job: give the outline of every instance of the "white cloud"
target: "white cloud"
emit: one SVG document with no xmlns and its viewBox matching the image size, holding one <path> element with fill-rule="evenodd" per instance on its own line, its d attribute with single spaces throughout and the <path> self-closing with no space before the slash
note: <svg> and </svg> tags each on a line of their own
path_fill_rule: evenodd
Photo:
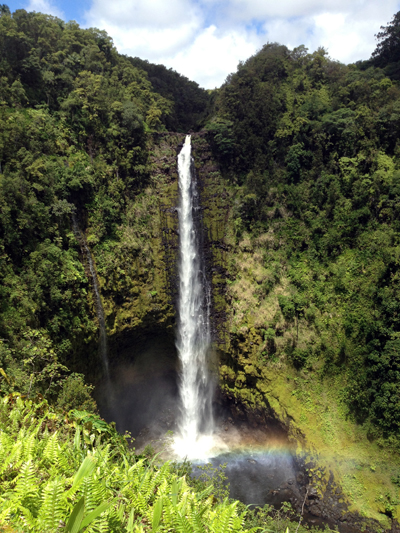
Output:
<svg viewBox="0 0 400 533">
<path fill-rule="evenodd" d="M 109 24 L 97 25 L 96 26 L 106 30 L 113 39 L 115 44 L 120 52 L 150 60 L 154 62 L 161 62 L 178 54 L 181 49 L 190 45 L 196 35 L 197 27 L 192 24 L 184 24 L 176 28 L 150 28 L 146 27 L 127 30 Z"/>
<path fill-rule="evenodd" d="M 30 11 L 34 11 L 52 15 L 60 18 L 64 18 L 64 13 L 49 0 L 29 0 L 29 2 L 25 8 L 28 12 Z"/>
<path fill-rule="evenodd" d="M 181 51 L 170 61 L 170 65 L 177 71 L 184 74 L 190 79 L 196 80 L 201 86 L 209 88 L 214 88 L 221 85 L 228 74 L 236 70 L 239 61 L 246 59 L 257 51 L 257 41 L 244 32 L 235 31 L 219 34 L 215 26 L 210 26 L 197 36 L 194 42 L 186 49 Z"/>
<path fill-rule="evenodd" d="M 183 25 L 190 24 L 198 17 L 198 8 L 189 0 L 147 0 L 146 2 L 142 0 L 115 0 L 110 2 L 109 0 L 93 0 L 91 7 L 87 14 L 87 19 L 89 23 L 92 21 L 100 21 L 111 26 L 115 26 L 133 30 L 146 27 L 154 29 L 171 29 L 178 28 Z"/>
<path fill-rule="evenodd" d="M 266 21 L 263 27 L 268 40 L 281 42 L 292 48 L 301 44 L 305 45 L 312 51 L 321 46 L 327 49 L 331 57 L 344 63 L 348 63 L 369 58 L 376 46 L 375 34 L 379 31 L 379 27 L 392 19 L 393 15 L 399 8 L 399 0 L 387 0 L 379 4 L 371 0 L 361 0 L 343 5 L 342 0 L 338 0 L 336 7 L 331 5 L 331 1 L 320 2 L 320 6 L 311 16 L 302 16 L 296 19 L 280 18 Z M 309 0 L 308 5 L 313 1 Z"/>
<path fill-rule="evenodd" d="M 376 45 L 375 39 L 371 33 L 371 23 L 367 20 L 350 20 L 342 14 L 334 15 L 323 14 L 315 17 L 315 32 L 314 41 L 318 39 L 321 45 L 323 40 L 325 46 L 329 51 L 332 58 L 338 59 L 346 63 L 369 58 Z"/>
<path fill-rule="evenodd" d="M 173 57 L 183 48 L 187 47 L 195 38 L 202 25 L 201 15 L 196 7 L 192 6 L 190 0 L 149 0 L 145 3 L 141 0 L 115 0 L 111 3 L 105 0 L 94 0 L 90 10 L 86 14 L 87 25 L 105 29 L 113 39 L 120 52 L 157 62 Z"/>
<path fill-rule="evenodd" d="M 312 49 L 313 47 L 310 42 L 310 37 L 314 24 L 312 19 L 304 17 L 293 20 L 288 20 L 280 18 L 269 21 L 263 25 L 263 30 L 265 35 L 264 40 L 271 42 L 277 42 L 285 45 L 291 49 L 303 44 Z"/>
<path fill-rule="evenodd" d="M 352 13 L 358 17 L 367 17 L 373 12 L 380 20 L 385 13 L 389 13 L 390 18 L 398 9 L 399 4 L 398 0 L 382 0 L 378 2 L 375 0 L 282 0 L 278 1 L 256 0 L 202 0 L 202 5 L 209 9 L 213 8 L 215 11 L 215 15 L 221 21 L 225 20 L 230 22 L 235 21 L 241 22 L 253 20 L 262 20 L 280 18 L 288 20 L 304 17 L 313 17 L 320 14 L 327 13 L 333 14 L 342 13 Z"/>
<path fill-rule="evenodd" d="M 321 46 L 327 48 L 331 57 L 346 63 L 368 58 L 376 46 L 374 35 L 379 31 L 379 27 L 386 24 L 400 8 L 400 0 L 343 0 L 284 0 L 272 2 L 265 0 L 168 0 L 112 0 L 94 0 L 87 16 L 87 24 L 107 30 L 120 52 L 139 57 L 171 67 L 205 87 L 212 88 L 221 84 L 229 73 L 236 70 L 238 61 L 246 59 L 268 41 L 275 41 L 286 45 L 291 48 L 304 44 L 312 51 Z M 31 0 L 31 2 L 46 2 L 49 0 Z"/>
</svg>

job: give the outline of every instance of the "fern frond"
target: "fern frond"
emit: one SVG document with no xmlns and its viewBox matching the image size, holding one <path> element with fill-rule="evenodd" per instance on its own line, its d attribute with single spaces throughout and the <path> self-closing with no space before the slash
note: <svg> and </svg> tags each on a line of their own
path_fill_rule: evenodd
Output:
<svg viewBox="0 0 400 533">
<path fill-rule="evenodd" d="M 35 512 L 38 506 L 38 493 L 39 489 L 35 474 L 35 467 L 33 462 L 30 460 L 22 464 L 20 472 L 16 479 L 16 483 L 13 496 L 16 505 L 21 505 L 28 508 L 33 512 Z"/>
<path fill-rule="evenodd" d="M 9 463 L 9 458 L 14 442 L 12 438 L 7 436 L 5 433 L 0 432 L 0 476 L 8 469 Z"/>
<path fill-rule="evenodd" d="M 132 504 L 136 514 L 143 516 L 148 508 L 148 503 L 146 498 L 140 492 L 132 495 Z"/>
<path fill-rule="evenodd" d="M 99 519 L 85 530 L 85 533 L 110 533 L 111 530 L 110 530 L 108 521 L 106 517 L 103 517 Z"/>
<path fill-rule="evenodd" d="M 71 447 L 64 443 L 62 444 L 59 443 L 57 450 L 57 461 L 58 469 L 62 472 L 66 474 L 70 472 L 74 468 L 75 462 L 75 458 Z"/>
<path fill-rule="evenodd" d="M 2 525 L 10 523 L 10 515 L 15 512 L 14 504 L 13 502 L 8 500 L 9 501 L 5 501 L 1 502 L 0 507 L 0 525 Z"/>
<path fill-rule="evenodd" d="M 65 517 L 67 507 L 65 497 L 63 496 L 64 490 L 64 484 L 61 480 L 56 478 L 47 483 L 43 490 L 42 499 L 42 503 L 38 515 L 38 524 L 42 529 L 42 531 L 50 532 L 56 529 L 59 525 L 61 519 Z"/>
<path fill-rule="evenodd" d="M 93 476 L 87 476 L 82 483 L 80 490 L 80 494 L 85 497 L 85 507 L 87 512 L 91 511 L 101 503 L 107 499 L 106 489 L 104 480 L 100 479 L 96 476 L 92 475 Z"/>
<path fill-rule="evenodd" d="M 52 464 L 56 463 L 58 460 L 59 453 L 58 452 L 59 447 L 58 438 L 58 432 L 55 432 L 48 440 L 47 444 L 42 455 Z"/>
<path fill-rule="evenodd" d="M 176 510 L 176 506 L 172 504 L 172 503 L 168 498 L 164 503 L 163 519 L 163 523 L 166 529 L 169 530 L 175 530 Z"/>
<path fill-rule="evenodd" d="M 8 457 L 5 458 L 5 463 L 1 466 L 0 475 L 8 469 L 12 469 L 17 470 L 20 465 L 23 447 L 22 441 L 17 440 L 10 450 L 9 449 Z"/>
<path fill-rule="evenodd" d="M 240 529 L 240 521 L 234 520 L 238 518 L 236 511 L 237 501 L 229 505 L 226 499 L 224 502 L 216 507 L 214 511 L 214 518 L 211 525 L 210 530 L 213 533 L 228 533 L 236 530 Z"/>
<path fill-rule="evenodd" d="M 35 454 L 35 452 L 37 445 L 36 433 L 35 431 L 25 437 L 24 442 L 22 455 L 24 461 L 32 460 Z"/>
<path fill-rule="evenodd" d="M 176 523 L 176 531 L 180 533 L 193 533 L 190 522 L 186 517 L 185 515 L 178 511 L 177 513 L 176 520 L 175 525 Z"/>
<path fill-rule="evenodd" d="M 17 513 L 16 513 L 19 517 L 19 523 L 24 527 L 24 531 L 28 530 L 28 528 L 32 530 L 35 526 L 36 521 L 33 514 L 30 509 L 27 508 L 23 506 L 19 506 L 18 508 L 13 511 L 17 511 Z"/>
</svg>

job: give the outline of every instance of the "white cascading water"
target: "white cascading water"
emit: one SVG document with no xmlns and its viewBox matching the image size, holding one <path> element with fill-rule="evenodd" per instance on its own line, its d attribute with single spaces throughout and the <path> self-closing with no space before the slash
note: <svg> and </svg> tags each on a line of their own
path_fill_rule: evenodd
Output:
<svg viewBox="0 0 400 533">
<path fill-rule="evenodd" d="M 212 436 L 214 423 L 212 410 L 213 384 L 209 369 L 210 338 L 209 303 L 207 284 L 204 273 L 204 265 L 202 259 L 201 240 L 194 216 L 199 208 L 195 175 L 192 170 L 191 139 L 189 134 L 178 157 L 178 164 L 180 203 L 178 211 L 179 219 L 179 285 L 177 349 L 181 365 L 180 395 L 181 399 L 181 415 L 174 447 L 178 456 L 193 459 L 201 459 L 212 444 Z"/>
</svg>

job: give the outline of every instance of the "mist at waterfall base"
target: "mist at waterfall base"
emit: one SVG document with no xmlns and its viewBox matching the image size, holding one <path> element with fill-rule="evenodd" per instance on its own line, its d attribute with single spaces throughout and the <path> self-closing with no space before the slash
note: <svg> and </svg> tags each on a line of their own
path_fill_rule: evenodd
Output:
<svg viewBox="0 0 400 533">
<path fill-rule="evenodd" d="M 155 452 L 160 453 L 159 460 L 169 459 L 176 460 L 177 456 L 173 440 L 179 431 L 180 415 L 179 368 L 174 340 L 156 332 L 150 339 L 136 342 L 122 351 L 120 364 L 111 367 L 111 377 L 113 384 L 114 396 L 112 405 L 101 405 L 102 390 L 98 387 L 98 395 L 101 414 L 109 421 L 115 421 L 120 432 L 130 431 L 135 439 L 133 445 L 138 453 L 142 453 L 146 445 L 150 445 Z M 194 475 L 201 474 L 201 469 L 197 472 L 196 468 L 210 462 L 215 467 L 221 464 L 227 464 L 224 472 L 230 485 L 230 495 L 248 504 L 262 505 L 266 503 L 276 505 L 289 499 L 286 484 L 296 485 L 297 468 L 293 452 L 285 436 L 275 428 L 255 427 L 245 419 L 234 419 L 229 408 L 217 398 L 214 404 L 214 431 L 211 444 L 202 458 L 191 459 Z M 167 432 L 172 432 L 172 437 L 166 437 Z"/>
<path fill-rule="evenodd" d="M 176 414 L 178 407 L 179 399 L 177 369 L 177 356 L 174 340 L 163 331 L 152 331 L 148 337 L 131 340 L 114 351 L 112 363 L 110 370 L 113 393 L 111 399 L 107 398 L 106 379 L 95 388 L 95 394 L 101 415 L 108 421 L 114 421 L 119 432 L 129 431 L 135 439 L 134 446 L 139 451 L 152 441 L 159 439 L 168 431 L 176 432 Z"/>
</svg>

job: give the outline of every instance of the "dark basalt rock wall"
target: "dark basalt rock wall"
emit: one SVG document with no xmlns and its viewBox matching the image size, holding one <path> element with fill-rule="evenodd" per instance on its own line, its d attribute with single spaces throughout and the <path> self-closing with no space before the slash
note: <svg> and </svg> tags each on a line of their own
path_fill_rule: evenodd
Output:
<svg viewBox="0 0 400 533">
<path fill-rule="evenodd" d="M 214 342 L 216 346 L 225 345 L 227 332 L 226 325 L 226 302 L 225 297 L 228 274 L 226 267 L 226 255 L 228 247 L 225 241 L 230 205 L 230 197 L 224 182 L 218 165 L 213 158 L 210 146 L 207 141 L 207 134 L 203 131 L 192 136 L 193 153 L 199 186 L 200 201 L 203 212 L 203 218 L 205 231 L 204 240 L 204 255 L 206 259 L 207 276 L 211 282 L 212 290 L 212 306 L 211 317 Z"/>
</svg>

